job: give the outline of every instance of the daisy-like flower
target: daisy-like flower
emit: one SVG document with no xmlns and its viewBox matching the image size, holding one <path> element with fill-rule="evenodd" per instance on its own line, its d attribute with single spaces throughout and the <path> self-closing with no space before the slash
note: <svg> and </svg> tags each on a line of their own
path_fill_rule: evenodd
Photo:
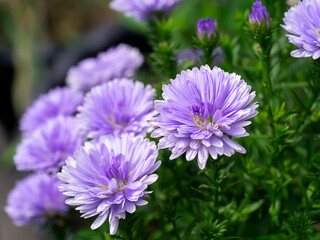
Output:
<svg viewBox="0 0 320 240">
<path fill-rule="evenodd" d="M 148 186 L 156 181 L 158 176 L 152 173 L 160 166 L 161 162 L 156 160 L 158 153 L 155 143 L 141 137 L 143 136 L 133 137 L 125 134 L 117 137 L 111 135 L 101 137 L 98 141 L 88 142 L 76 152 L 73 157 L 69 157 L 66 164 L 58 175 L 61 180 L 67 184 L 60 185 L 60 190 L 67 196 L 72 197 L 65 201 L 69 205 L 79 207 L 75 208 L 82 213 L 82 217 L 87 218 L 98 215 L 90 228 L 95 229 L 101 226 L 109 216 L 110 235 L 112 235 L 116 233 L 120 219 L 126 218 L 126 212 L 132 213 L 136 210 L 136 206 L 141 206 L 148 203 L 143 198 L 148 196 L 152 191 L 146 191 Z"/>
<path fill-rule="evenodd" d="M 288 12 L 285 13 L 285 17 L 283 20 L 286 25 L 281 25 L 284 29 L 290 33 L 288 36 L 289 41 L 300 48 L 291 52 L 291 56 L 299 58 L 304 57 L 311 57 L 314 59 L 318 59 L 320 56 L 320 0 L 303 0 L 296 5 L 290 8 Z"/>
<path fill-rule="evenodd" d="M 144 60 L 143 56 L 138 49 L 125 44 L 121 44 L 116 47 L 111 48 L 107 51 L 99 54 L 96 58 L 92 58 L 86 59 L 82 61 L 76 66 L 71 68 L 68 73 L 66 78 L 67 83 L 72 89 L 86 91 L 90 90 L 92 87 L 117 78 L 125 78 L 132 77 L 137 69 L 142 65 Z"/>
<path fill-rule="evenodd" d="M 27 110 L 23 116 L 20 122 L 20 129 L 24 135 L 29 135 L 37 128 L 48 121 L 48 120 L 56 117 L 60 115 L 66 116 L 70 116 L 76 113 L 77 107 L 83 103 L 84 98 L 83 93 L 72 90 L 66 87 L 62 88 L 58 87 L 39 97 Z"/>
<path fill-rule="evenodd" d="M 161 114 L 153 119 L 152 124 L 159 127 L 152 132 L 151 136 L 155 138 L 162 137 L 159 142 L 158 146 L 160 149 L 167 148 L 172 151 L 170 159 L 174 159 L 186 152 L 186 158 L 189 162 L 197 156 L 199 168 L 203 170 L 210 154 L 213 159 L 217 159 L 217 155 L 223 155 L 230 156 L 236 152 L 245 153 L 246 151 L 243 147 L 229 138 L 228 136 L 243 137 L 249 135 L 244 128 L 252 122 L 246 121 L 257 114 L 256 108 L 258 107 L 257 103 L 249 105 L 255 96 L 255 92 L 250 93 L 251 89 L 239 75 L 226 73 L 216 66 L 212 69 L 208 66 L 203 66 L 199 69 L 195 67 L 191 70 L 184 71 L 179 75 L 168 85 L 163 85 L 163 100 L 155 100 L 155 109 Z"/>
<path fill-rule="evenodd" d="M 117 79 L 101 85 L 94 88 L 86 95 L 84 104 L 79 107 L 79 113 L 78 117 L 81 125 L 81 133 L 87 137 L 97 139 L 101 136 L 111 134 L 117 135 L 125 132 L 135 135 L 142 134 L 142 135 L 151 130 L 150 126 L 146 121 L 151 119 L 156 113 L 153 108 L 153 98 L 155 94 L 155 90 L 149 85 L 145 86 L 140 82 L 127 79 Z"/>
<path fill-rule="evenodd" d="M 110 3 L 110 7 L 115 10 L 123 13 L 128 17 L 133 17 L 137 20 L 140 21 L 147 20 L 154 17 L 158 12 L 168 14 L 174 6 L 180 2 L 182 0 L 114 0 Z"/>
<path fill-rule="evenodd" d="M 66 197 L 59 191 L 58 186 L 61 182 L 56 177 L 43 174 L 33 174 L 18 182 L 13 190 L 9 193 L 5 210 L 9 216 L 13 221 L 15 225 L 20 226 L 26 225 L 30 223 L 34 223 L 41 224 L 45 223 L 47 216 L 64 215 L 68 209 L 67 205 L 65 203 Z"/>
<path fill-rule="evenodd" d="M 58 117 L 50 120 L 46 123 L 42 125 L 31 134 L 30 136 L 23 138 L 22 142 L 18 145 L 16 154 L 14 158 L 17 170 L 23 171 L 27 171 L 31 170 L 34 171 L 57 172 L 62 165 L 64 165 L 65 161 L 68 156 L 72 155 L 75 150 L 82 145 L 83 141 L 79 133 L 79 127 L 78 120 L 72 117 L 58 116 Z"/>
</svg>

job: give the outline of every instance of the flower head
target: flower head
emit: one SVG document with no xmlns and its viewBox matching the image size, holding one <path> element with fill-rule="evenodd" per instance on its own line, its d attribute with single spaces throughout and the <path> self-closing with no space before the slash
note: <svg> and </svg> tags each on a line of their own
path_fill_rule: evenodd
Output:
<svg viewBox="0 0 320 240">
<path fill-rule="evenodd" d="M 320 0 L 304 0 L 300 2 L 299 1 L 298 5 L 291 7 L 288 12 L 285 13 L 285 17 L 283 20 L 285 24 L 281 26 L 291 34 L 287 35 L 290 42 L 300 48 L 291 52 L 291 56 L 299 58 L 302 57 L 311 57 L 311 55 L 313 59 L 318 59 L 320 56 Z"/>
<path fill-rule="evenodd" d="M 95 86 L 114 79 L 119 78 L 132 77 L 137 69 L 141 66 L 144 60 L 143 56 L 138 49 L 125 44 L 121 44 L 116 47 L 112 48 L 105 52 L 99 54 L 96 58 L 92 58 L 86 59 L 82 61 L 76 66 L 71 68 L 68 73 L 66 81 L 69 86 L 73 89 L 86 91 L 90 89 Z"/>
<path fill-rule="evenodd" d="M 167 85 L 163 85 L 163 100 L 155 100 L 155 109 L 161 114 L 153 119 L 153 125 L 159 127 L 150 135 L 153 137 L 162 137 L 158 145 L 159 149 L 168 148 L 173 152 L 169 159 L 174 159 L 186 152 L 186 159 L 189 161 L 194 159 L 198 154 L 198 163 L 200 170 L 205 167 L 209 154 L 214 160 L 219 155 L 231 156 L 235 152 L 245 153 L 246 151 L 242 146 L 230 139 L 227 135 L 238 137 L 243 137 L 249 135 L 244 128 L 252 122 L 247 121 L 258 113 L 255 109 L 259 106 L 256 103 L 249 105 L 255 96 L 255 92 L 250 93 L 251 87 L 244 82 L 239 75 L 226 73 L 216 66 L 212 69 L 208 66 L 202 66 L 200 69 L 196 68 L 182 72 L 175 80 L 171 80 L 171 84 Z"/>
<path fill-rule="evenodd" d="M 210 19 L 208 16 L 207 19 L 200 19 L 198 22 L 197 26 L 198 30 L 198 33 L 201 39 L 202 38 L 204 37 L 205 34 L 208 39 L 212 37 L 210 36 L 215 36 L 216 34 L 217 20 L 215 19 Z"/>
<path fill-rule="evenodd" d="M 150 125 L 146 122 L 155 115 L 155 111 L 153 109 L 153 98 L 155 94 L 155 90 L 149 85 L 145 86 L 140 82 L 127 79 L 117 79 L 104 84 L 103 84 L 92 89 L 86 96 L 83 106 L 79 106 L 79 113 L 78 117 L 80 121 L 82 133 L 87 137 L 96 139 L 103 135 L 113 134 L 130 133 L 134 135 L 143 134 L 150 130 Z"/>
<path fill-rule="evenodd" d="M 115 234 L 118 227 L 119 219 L 124 219 L 127 212 L 132 213 L 136 210 L 136 206 L 141 206 L 148 203 L 142 199 L 152 192 L 146 190 L 148 186 L 156 181 L 158 177 L 156 174 L 152 174 L 160 165 L 160 161 L 156 162 L 158 152 L 155 144 L 147 139 L 143 139 L 142 136 L 134 137 L 125 134 L 117 137 L 111 135 L 102 137 L 98 141 L 92 142 L 88 142 L 75 153 L 74 156 L 67 159 L 67 164 L 62 169 L 58 176 L 65 184 L 61 185 L 60 189 L 66 195 L 70 197 L 66 202 L 70 206 L 78 206 L 76 209 L 83 213 L 82 217 L 87 218 L 98 215 L 98 216 L 90 228 L 95 229 L 101 226 L 109 215 L 110 234 Z"/>
<path fill-rule="evenodd" d="M 166 14 L 170 12 L 173 7 L 181 1 L 182 0 L 114 0 L 110 3 L 110 7 L 115 10 L 119 12 L 123 12 L 126 16 L 130 17 L 134 17 L 136 20 L 141 21 L 149 19 L 149 18 L 153 18 L 153 15 L 159 12 L 161 13 L 165 13 Z"/>
<path fill-rule="evenodd" d="M 36 171 L 40 171 L 57 172 L 61 166 L 65 164 L 65 160 L 68 156 L 72 155 L 75 150 L 82 145 L 82 140 L 79 133 L 79 128 L 78 121 L 72 117 L 58 116 L 58 117 L 50 120 L 41 126 L 29 136 L 23 139 L 21 143 L 18 145 L 16 154 L 14 159 L 17 169 L 21 171 L 27 171 L 31 170 Z"/>
<path fill-rule="evenodd" d="M 82 104 L 84 98 L 83 93 L 72 90 L 66 87 L 62 88 L 58 87 L 39 97 L 27 110 L 23 116 L 20 122 L 20 129 L 25 135 L 29 135 L 38 127 L 46 122 L 50 119 L 54 118 L 60 115 L 67 116 L 73 115 L 76 111 L 78 106 Z"/>
<path fill-rule="evenodd" d="M 187 49 L 180 51 L 177 55 L 177 62 L 179 66 L 183 66 L 184 62 L 187 61 L 191 62 L 193 64 L 191 65 L 196 65 L 200 64 L 201 61 L 204 61 L 204 55 L 203 50 L 199 49 L 195 49 L 187 48 Z M 224 55 L 223 51 L 221 47 L 216 47 L 214 51 L 212 53 L 213 60 L 211 66 L 214 66 L 218 65 L 223 61 Z"/>
<path fill-rule="evenodd" d="M 68 209 L 67 205 L 64 203 L 66 198 L 61 192 L 59 192 L 58 186 L 61 182 L 55 177 L 44 174 L 33 174 L 18 182 L 13 190 L 9 193 L 7 203 L 5 210 L 16 226 L 22 226 L 31 223 L 36 223 L 40 224 L 44 223 L 47 216 L 64 215 Z"/>
<path fill-rule="evenodd" d="M 261 25 L 263 21 L 268 25 L 269 25 L 269 14 L 265 6 L 263 6 L 261 1 L 258 1 L 254 2 L 252 7 L 252 11 L 253 12 L 249 13 L 249 20 L 250 24 L 255 25 L 261 26 Z"/>
</svg>

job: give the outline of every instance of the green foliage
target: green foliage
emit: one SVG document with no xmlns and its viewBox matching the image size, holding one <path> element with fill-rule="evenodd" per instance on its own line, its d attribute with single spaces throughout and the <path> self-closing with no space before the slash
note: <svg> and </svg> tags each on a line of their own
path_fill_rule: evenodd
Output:
<svg viewBox="0 0 320 240">
<path fill-rule="evenodd" d="M 158 159 L 162 161 L 162 166 L 156 171 L 160 179 L 149 187 L 153 192 L 148 199 L 148 205 L 138 208 L 135 213 L 126 215 L 126 219 L 120 221 L 118 233 L 114 236 L 109 236 L 107 223 L 100 230 L 92 231 L 87 226 L 70 234 L 70 239 L 78 240 L 143 239 L 179 239 L 183 240 L 204 239 L 278 240 L 287 239 L 320 239 L 320 90 L 320 62 L 309 59 L 295 59 L 290 56 L 290 51 L 295 48 L 289 43 L 284 30 L 279 27 L 287 7 L 284 1 L 264 0 L 270 13 L 270 27 L 264 21 L 261 27 L 248 25 L 248 11 L 253 1 L 240 1 L 184 0 L 169 19 L 161 18 L 142 26 L 139 31 L 148 32 L 149 41 L 153 51 L 147 58 L 150 69 L 139 75 L 142 81 L 151 83 L 157 89 L 157 99 L 161 98 L 161 87 L 183 69 L 194 67 L 196 61 L 185 61 L 182 66 L 178 66 L 176 56 L 179 51 L 187 47 L 200 48 L 205 53 L 203 64 L 212 62 L 209 55 L 218 43 L 224 53 L 220 67 L 226 71 L 239 73 L 256 93 L 255 101 L 259 102 L 259 113 L 246 128 L 251 136 L 235 139 L 247 149 L 245 156 L 237 153 L 231 157 L 222 157 L 217 160 L 209 159 L 205 170 L 199 170 L 196 161 L 187 162 L 184 155 L 173 161 L 169 160 L 170 150 L 160 150 Z M 218 38 L 212 42 L 198 41 L 196 30 L 197 20 L 207 16 L 218 19 Z"/>
<path fill-rule="evenodd" d="M 312 227 L 320 219 L 319 210 L 319 183 L 320 178 L 318 165 L 319 155 L 319 143 L 314 142 L 319 138 L 319 126 L 315 123 L 319 121 L 319 88 L 317 75 L 320 71 L 317 66 L 318 62 L 313 63 L 306 59 L 292 59 L 289 54 L 292 48 L 278 22 L 286 9 L 284 5 L 273 1 L 266 4 L 271 12 L 271 26 L 263 24 L 262 28 L 250 28 L 248 24 L 248 11 L 238 12 L 235 18 L 238 28 L 244 29 L 241 35 L 226 33 L 220 24 L 224 19 L 218 18 L 220 37 L 219 45 L 223 48 L 225 58 L 221 65 L 224 70 L 239 73 L 253 88 L 257 93 L 257 99 L 260 105 L 258 116 L 254 118 L 249 130 L 251 136 L 243 139 L 242 144 L 248 149 L 245 156 L 235 155 L 229 159 L 223 158 L 216 161 L 209 160 L 206 169 L 194 175 L 196 164 L 190 165 L 182 157 L 176 161 L 181 167 L 175 169 L 170 186 L 162 185 L 156 190 L 164 193 L 162 201 L 167 202 L 170 217 L 164 220 L 171 223 L 171 239 L 316 239 L 318 229 Z M 167 166 L 166 161 L 159 174 L 160 180 L 168 177 Z M 151 239 L 161 239 L 166 231 L 162 229 L 162 233 L 158 238 L 154 235 L 150 235 Z M 199 42 L 192 46 L 206 50 Z M 174 202 L 166 200 L 175 192 Z M 195 27 L 191 39 L 196 39 Z M 185 66 L 190 67 L 190 62 L 186 62 Z M 179 42 L 175 41 L 175 46 L 179 46 Z M 159 158 L 167 159 L 168 155 Z M 297 210 L 304 213 L 296 214 Z M 169 194 L 166 189 L 173 191 Z M 215 18 L 214 14 L 208 17 Z M 193 180 L 188 182 L 185 178 Z"/>
<path fill-rule="evenodd" d="M 246 6 L 245 1 L 219 1 L 215 3 L 204 1 L 187 1 L 181 4 L 199 17 L 179 15 L 179 8 L 170 20 L 164 19 L 150 23 L 152 52 L 150 59 L 150 63 L 158 73 L 157 79 L 154 83 L 160 99 L 162 84 L 166 84 L 180 70 L 197 66 L 194 61 L 184 61 L 182 66 L 176 65 L 176 54 L 187 47 L 200 48 L 207 54 L 218 44 L 223 49 L 224 57 L 221 66 L 224 70 L 241 74 L 243 79 L 250 84 L 257 95 L 255 101 L 259 102 L 259 113 L 248 127 L 249 137 L 235 139 L 248 149 L 246 155 L 236 154 L 229 158 L 223 157 L 217 160 L 209 159 L 206 168 L 200 171 L 195 161 L 187 162 L 184 155 L 173 161 L 169 161 L 170 150 L 161 150 L 158 158 L 164 162 L 158 172 L 159 180 L 151 186 L 153 193 L 150 197 L 148 205 L 138 210 L 138 215 L 131 234 L 134 239 L 244 239 L 248 240 L 319 239 L 320 198 L 320 128 L 318 123 L 320 118 L 320 106 L 319 61 L 313 62 L 309 59 L 294 59 L 290 56 L 291 46 L 279 24 L 286 9 L 284 2 L 267 1 L 267 7 L 270 11 L 270 26 L 263 22 L 261 27 L 248 25 L 248 9 L 251 3 Z M 196 23 L 200 17 L 206 17 L 200 12 L 205 12 L 211 18 L 217 18 L 219 28 L 217 41 L 213 42 L 199 40 L 196 30 Z M 125 236 L 126 224 L 123 220 L 120 224 L 120 236 Z M 211 59 L 204 57 L 201 64 L 210 63 Z M 233 17 L 227 20 L 228 11 L 234 11 Z M 204 8 L 203 3 L 209 4 L 211 9 Z M 233 26 L 227 27 L 231 21 Z"/>
<path fill-rule="evenodd" d="M 304 239 L 309 239 L 312 232 L 312 227 L 315 222 L 310 219 L 309 216 L 305 213 L 295 213 L 290 219 L 290 224 L 294 233 L 294 238 L 297 239 L 301 240 Z"/>
<path fill-rule="evenodd" d="M 150 43 L 153 48 L 153 53 L 149 56 L 155 71 L 165 72 L 166 79 L 173 78 L 177 73 L 177 68 L 176 57 L 177 53 L 176 44 L 172 38 L 172 33 L 174 29 L 172 21 L 164 19 L 161 19 L 150 23 L 151 34 L 149 39 Z M 168 83 L 168 79 L 167 81 L 161 83 Z"/>
<path fill-rule="evenodd" d="M 225 232 L 227 232 L 226 222 L 223 222 L 219 223 L 218 220 L 214 221 L 213 221 L 209 219 L 207 220 L 206 220 L 199 225 L 198 230 L 199 239 L 207 240 L 216 239 L 222 239 L 223 236 Z"/>
</svg>

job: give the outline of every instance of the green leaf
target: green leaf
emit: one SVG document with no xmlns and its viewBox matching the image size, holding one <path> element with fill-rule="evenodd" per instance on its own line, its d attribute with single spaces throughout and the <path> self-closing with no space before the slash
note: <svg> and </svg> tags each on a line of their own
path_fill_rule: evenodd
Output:
<svg viewBox="0 0 320 240">
<path fill-rule="evenodd" d="M 250 214 L 255 211 L 259 209 L 263 204 L 265 200 L 264 199 L 260 199 L 259 201 L 252 203 L 246 206 L 240 213 L 240 215 L 246 215 Z"/>
<path fill-rule="evenodd" d="M 198 223 L 198 218 L 195 218 L 189 225 L 186 229 L 186 230 L 182 239 L 187 240 L 188 240 L 190 236 L 192 231 L 196 225 L 197 221 Z"/>
</svg>

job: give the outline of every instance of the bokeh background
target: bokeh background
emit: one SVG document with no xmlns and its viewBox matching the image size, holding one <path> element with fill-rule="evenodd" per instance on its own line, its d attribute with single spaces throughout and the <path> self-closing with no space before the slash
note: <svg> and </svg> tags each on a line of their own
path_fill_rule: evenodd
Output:
<svg viewBox="0 0 320 240">
<path fill-rule="evenodd" d="M 20 239 L 29 240 L 48 239 L 41 231 L 35 231 L 34 226 L 16 228 L 3 210 L 8 193 L 17 179 L 21 179 L 27 173 L 18 173 L 14 168 L 13 161 L 16 145 L 20 140 L 20 134 L 18 128 L 19 119 L 27 107 L 41 94 L 47 92 L 50 88 L 63 85 L 68 69 L 84 58 L 96 56 L 98 52 L 106 50 L 110 47 L 122 42 L 138 47 L 143 53 L 148 53 L 151 49 L 145 37 L 149 31 L 145 23 L 138 23 L 109 9 L 107 0 L 0 0 L 0 74 L 1 78 L 0 95 L 1 102 L 0 121 L 0 240 L 11 240 Z M 241 38 L 242 31 L 238 20 L 246 15 L 254 0 L 183 0 L 181 4 L 173 11 L 172 16 L 175 20 L 177 37 L 181 39 L 181 46 L 189 44 L 195 32 L 198 19 L 206 17 L 217 18 L 220 29 L 227 34 Z M 277 16 L 273 12 L 287 7 L 285 0 L 279 0 L 278 9 L 268 9 L 272 15 Z M 142 70 L 149 68 L 146 63 Z M 148 73 L 147 78 L 152 78 L 152 74 Z M 264 3 L 268 6 L 268 1 L 264 1 Z M 277 19 L 280 23 L 282 19 Z"/>
</svg>

